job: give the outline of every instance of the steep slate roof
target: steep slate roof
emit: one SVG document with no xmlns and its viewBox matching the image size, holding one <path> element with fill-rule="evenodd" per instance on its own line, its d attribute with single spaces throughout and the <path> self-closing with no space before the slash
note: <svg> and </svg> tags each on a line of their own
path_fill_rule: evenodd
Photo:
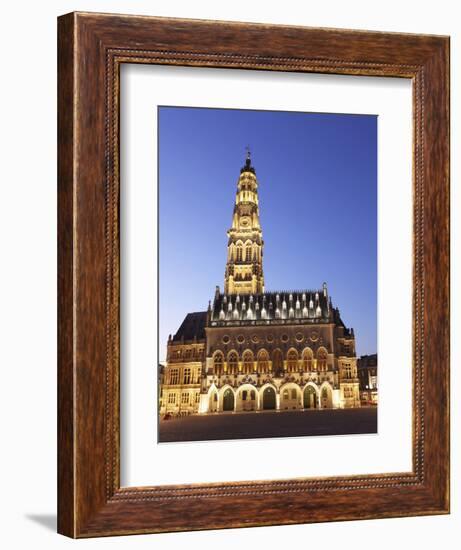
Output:
<svg viewBox="0 0 461 550">
<path fill-rule="evenodd" d="M 197 339 L 197 340 L 201 340 L 205 339 L 205 327 L 207 316 L 207 311 L 195 312 L 187 314 L 178 330 L 174 336 L 172 341 L 181 341 L 182 338 L 185 341 Z"/>
<path fill-rule="evenodd" d="M 330 303 L 326 291 L 320 290 L 288 291 L 275 291 L 258 294 L 228 295 L 217 293 L 212 306 L 211 320 L 224 322 L 237 320 L 246 321 L 285 319 L 290 319 L 290 307 L 293 311 L 292 318 L 313 321 L 326 320 L 330 318 Z M 276 315 L 277 307 L 280 314 L 278 318 Z M 251 309 L 251 315 L 247 314 Z"/>
</svg>

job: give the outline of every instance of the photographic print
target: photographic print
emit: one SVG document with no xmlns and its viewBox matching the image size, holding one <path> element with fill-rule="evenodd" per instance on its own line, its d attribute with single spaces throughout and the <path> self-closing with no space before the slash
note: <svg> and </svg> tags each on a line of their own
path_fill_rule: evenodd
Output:
<svg viewBox="0 0 461 550">
<path fill-rule="evenodd" d="M 158 108 L 159 249 L 158 272 L 159 281 L 158 408 L 159 443 L 166 442 L 377 433 L 378 382 L 377 325 L 377 115 L 315 113 L 162 106 Z"/>
<path fill-rule="evenodd" d="M 450 40 L 445 36 L 76 12 L 58 18 L 58 532 L 76 538 L 443 514 L 450 512 L 449 378 L 449 78 Z"/>
</svg>

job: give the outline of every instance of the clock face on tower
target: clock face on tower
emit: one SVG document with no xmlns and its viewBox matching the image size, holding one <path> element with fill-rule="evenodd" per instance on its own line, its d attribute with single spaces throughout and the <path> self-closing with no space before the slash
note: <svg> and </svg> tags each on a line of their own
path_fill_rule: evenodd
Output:
<svg viewBox="0 0 461 550">
<path fill-rule="evenodd" d="M 244 227 L 248 227 L 250 224 L 250 218 L 247 216 L 243 216 L 240 221 L 241 226 Z"/>
</svg>

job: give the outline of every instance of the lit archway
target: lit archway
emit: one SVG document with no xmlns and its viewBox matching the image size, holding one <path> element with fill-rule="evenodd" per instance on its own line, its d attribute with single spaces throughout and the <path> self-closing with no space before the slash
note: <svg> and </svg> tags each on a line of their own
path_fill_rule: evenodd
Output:
<svg viewBox="0 0 461 550">
<path fill-rule="evenodd" d="M 256 388 L 250 384 L 245 384 L 238 389 L 237 398 L 237 402 L 236 411 L 254 411 L 258 409 L 258 397 Z"/>
<path fill-rule="evenodd" d="M 318 408 L 318 395 L 316 389 L 311 385 L 307 385 L 304 390 L 303 395 L 303 405 L 305 409 L 313 409 Z"/>
<path fill-rule="evenodd" d="M 276 408 L 276 394 L 275 389 L 271 386 L 269 386 L 264 389 L 262 399 L 263 403 L 262 404 L 262 408 L 265 410 L 275 410 Z"/>
<path fill-rule="evenodd" d="M 298 385 L 294 383 L 288 383 L 281 387 L 280 392 L 280 410 L 290 410 L 302 408 L 302 396 L 301 391 Z"/>
<path fill-rule="evenodd" d="M 328 382 L 324 382 L 321 387 L 320 390 L 320 400 L 321 408 L 332 408 L 333 406 L 333 394 L 332 389 L 329 383 Z"/>
<path fill-rule="evenodd" d="M 235 406 L 235 400 L 234 393 L 232 389 L 228 387 L 224 390 L 222 398 L 222 410 L 225 411 L 233 411 Z"/>
</svg>

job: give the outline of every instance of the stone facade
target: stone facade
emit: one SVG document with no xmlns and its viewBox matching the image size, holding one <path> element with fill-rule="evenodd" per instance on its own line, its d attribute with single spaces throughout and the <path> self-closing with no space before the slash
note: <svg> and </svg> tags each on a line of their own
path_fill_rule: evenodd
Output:
<svg viewBox="0 0 461 550">
<path fill-rule="evenodd" d="M 258 184 L 249 154 L 238 181 L 231 228 L 228 232 L 228 250 L 223 293 L 217 286 L 213 301 L 205 311 L 188 314 L 176 334 L 168 339 L 167 360 L 160 389 L 160 414 L 180 415 L 246 411 L 360 407 L 360 399 L 354 331 L 343 324 L 338 309 L 334 307 L 325 283 L 317 290 L 265 292 L 262 261 L 264 244 L 259 219 Z"/>
<path fill-rule="evenodd" d="M 159 388 L 161 414 L 186 415 L 196 413 L 199 407 L 205 352 L 205 342 L 203 338 L 197 340 L 197 335 L 191 339 L 185 340 L 183 336 L 176 340 L 170 339 L 168 343 L 167 361 Z M 188 315 L 185 322 L 192 316 Z"/>
<path fill-rule="evenodd" d="M 378 405 L 378 380 L 377 376 L 378 366 L 378 361 L 377 354 L 373 354 L 371 355 L 362 355 L 357 361 L 358 376 L 359 380 L 360 396 L 362 405 Z"/>
</svg>

